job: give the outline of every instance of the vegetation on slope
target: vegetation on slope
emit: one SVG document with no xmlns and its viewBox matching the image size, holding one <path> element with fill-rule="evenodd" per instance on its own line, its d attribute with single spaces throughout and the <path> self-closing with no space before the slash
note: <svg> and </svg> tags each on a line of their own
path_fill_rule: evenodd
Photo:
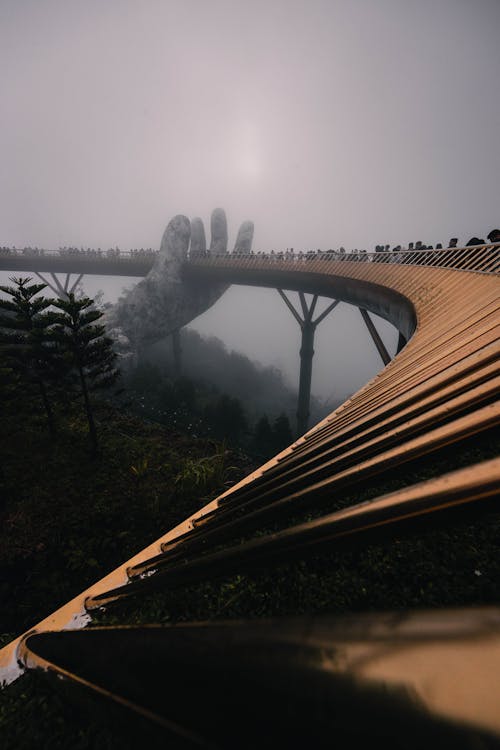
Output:
<svg viewBox="0 0 500 750">
<path fill-rule="evenodd" d="M 243 475 L 252 467 L 247 458 L 211 440 L 198 440 L 119 412 L 102 401 L 96 408 L 96 421 L 100 439 L 100 454 L 96 460 L 87 449 L 85 417 L 76 411 L 60 415 L 60 434 L 55 442 L 48 440 L 43 419 L 26 414 L 20 417 L 12 415 L 10 425 L 5 419 L 0 439 L 2 454 L 0 525 L 0 590 L 2 631 L 16 633 L 27 628 L 189 515 L 222 490 L 226 482 Z"/>
<path fill-rule="evenodd" d="M 94 458 L 89 450 L 85 415 L 74 409 L 58 414 L 59 435 L 56 441 L 49 441 L 45 418 L 11 409 L 9 416 L 4 413 L 0 438 L 2 461 L 0 489 L 0 648 L 199 508 L 224 489 L 225 484 L 247 474 L 254 466 L 246 456 L 215 441 L 196 439 L 118 411 L 102 401 L 94 409 L 100 444 L 100 454 Z M 114 736 L 99 726 L 82 719 L 36 675 L 26 675 L 0 693 L 0 745 L 2 749 L 43 748 L 116 748 Z M 126 740 L 121 740 L 120 747 L 127 747 Z"/>
<path fill-rule="evenodd" d="M 192 434 L 230 437 L 247 450 L 253 450 L 255 429 L 260 420 L 265 416 L 272 425 L 278 417 L 285 416 L 294 432 L 296 421 L 297 393 L 288 386 L 279 370 L 272 367 L 263 367 L 239 352 L 228 351 L 221 341 L 213 337 L 206 339 L 188 328 L 181 331 L 181 373 L 175 360 L 170 337 L 138 352 L 131 367 L 123 372 L 128 391 L 132 390 L 139 398 L 135 405 L 136 412 L 151 419 L 170 424 L 175 421 L 182 429 Z M 310 407 L 311 414 L 310 423 L 315 424 L 334 409 L 335 404 L 322 402 L 313 396 Z"/>
<path fill-rule="evenodd" d="M 2 590 L 4 629 L 17 633 L 145 545 L 208 500 L 228 478 L 223 467 L 238 464 L 230 473 L 233 478 L 252 467 L 240 453 L 230 453 L 222 463 L 220 445 L 196 440 L 125 415 L 102 403 L 96 413 L 102 448 L 98 459 L 89 458 L 82 416 L 69 418 L 60 444 L 49 447 L 40 422 L 26 417 L 10 426 L 10 439 L 3 438 L 5 504 L 2 510 L 3 582 L 15 575 L 16 562 L 21 572 L 11 588 Z M 461 518 L 451 526 L 423 529 L 412 535 L 396 535 L 349 549 L 335 549 L 287 564 L 158 593 L 116 605 L 94 615 L 93 624 L 172 622 L 285 615 L 397 609 L 498 603 L 500 574 L 500 514 L 491 509 L 480 519 Z M 0 702 L 0 734 L 3 748 L 131 748 L 130 740 L 83 717 L 67 704 L 38 675 L 28 674 L 3 691 Z M 436 461 L 414 466 L 399 477 L 386 477 L 383 482 L 331 500 L 330 509 L 365 499 L 446 469 L 498 454 L 498 438 L 491 433 L 463 448 L 445 453 Z M 192 472 L 192 466 L 206 465 L 206 455 L 213 455 L 214 473 Z"/>
</svg>

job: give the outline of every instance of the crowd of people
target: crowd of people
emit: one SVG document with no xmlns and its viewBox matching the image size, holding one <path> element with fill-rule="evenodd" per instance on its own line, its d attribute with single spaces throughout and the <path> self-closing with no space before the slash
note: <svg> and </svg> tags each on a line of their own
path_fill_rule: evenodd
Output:
<svg viewBox="0 0 500 750">
<path fill-rule="evenodd" d="M 440 249 L 450 249 L 458 247 L 458 237 L 453 237 L 449 240 L 448 245 L 444 246 L 439 242 L 434 245 L 426 245 L 420 241 L 410 242 L 406 248 L 398 245 L 391 249 L 390 245 L 376 245 L 375 252 L 389 252 L 414 251 Z M 483 238 L 473 237 L 468 240 L 463 247 L 478 246 L 483 245 L 500 243 L 500 229 L 494 229 L 489 232 L 486 240 Z"/>
<path fill-rule="evenodd" d="M 0 255 L 8 255 L 51 256 L 56 255 L 64 257 L 70 256 L 75 257 L 101 258 L 104 257 L 109 258 L 130 257 L 134 258 L 149 257 L 157 255 L 158 251 L 151 248 L 136 248 L 126 251 L 122 251 L 117 247 L 104 250 L 100 248 L 96 249 L 70 246 L 59 247 L 57 251 L 47 250 L 41 248 L 28 246 L 20 248 L 0 246 Z"/>
<path fill-rule="evenodd" d="M 331 249 L 325 251 L 320 249 L 304 251 L 296 251 L 292 248 L 287 248 L 283 251 L 272 250 L 267 252 L 259 251 L 246 252 L 234 250 L 232 256 L 251 256 L 265 258 L 273 260 L 306 260 L 326 256 L 333 256 L 337 259 L 361 260 L 369 259 L 371 253 L 365 249 L 359 249 L 347 250 L 341 246 L 337 250 Z M 458 238 L 452 237 L 445 247 L 441 242 L 434 245 L 426 245 L 422 241 L 410 242 L 407 246 L 397 245 L 392 247 L 388 244 L 375 246 L 374 253 L 401 253 L 406 252 L 411 253 L 428 250 L 450 249 L 458 247 L 465 247 L 500 243 L 500 229 L 494 229 L 489 232 L 486 240 L 474 236 L 464 245 L 458 245 Z M 210 249 L 196 255 L 207 257 L 211 255 Z"/>
<path fill-rule="evenodd" d="M 57 251 L 50 251 L 36 247 L 29 246 L 20 248 L 0 246 L 0 255 L 59 256 L 83 256 L 87 258 L 129 258 L 136 259 L 157 256 L 159 251 L 149 248 L 136 248 L 126 251 L 122 251 L 117 247 L 104 250 L 70 246 L 59 247 Z M 320 257 L 328 259 L 344 260 L 370 260 L 370 253 L 364 249 L 346 251 L 343 246 L 337 250 L 329 249 L 325 251 L 320 250 L 296 251 L 292 248 L 287 248 L 283 251 L 272 250 L 268 252 L 258 251 L 245 252 L 237 250 L 233 251 L 232 256 L 250 256 L 274 261 L 283 260 L 310 260 Z M 392 247 L 388 244 L 375 246 L 374 253 L 387 253 L 379 259 L 384 259 L 402 262 L 409 257 L 399 254 L 435 250 L 441 250 L 465 247 L 500 244 L 500 229 L 494 229 L 489 232 L 486 239 L 473 237 L 464 245 L 458 245 L 458 238 L 453 236 L 445 247 L 440 243 L 433 245 L 427 245 L 419 241 L 411 242 L 406 246 L 397 245 Z M 210 249 L 202 252 L 197 252 L 196 256 L 209 257 L 211 253 Z"/>
</svg>

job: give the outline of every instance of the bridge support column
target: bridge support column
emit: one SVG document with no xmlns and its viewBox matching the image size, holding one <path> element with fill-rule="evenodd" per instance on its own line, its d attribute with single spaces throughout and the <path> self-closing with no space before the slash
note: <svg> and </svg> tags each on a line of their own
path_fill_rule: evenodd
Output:
<svg viewBox="0 0 500 750">
<path fill-rule="evenodd" d="M 45 278 L 43 276 L 40 272 L 34 271 L 35 275 L 45 284 L 61 299 L 67 299 L 71 293 L 73 293 L 85 274 L 81 273 L 77 277 L 76 281 L 70 286 L 71 274 L 67 272 L 64 287 L 56 274 L 51 272 L 51 274 L 53 281 L 52 283 Z"/>
<path fill-rule="evenodd" d="M 314 352 L 314 339 L 316 328 L 337 305 L 339 301 L 334 301 L 313 321 L 313 315 L 318 299 L 318 295 L 314 295 L 309 307 L 304 294 L 299 291 L 299 297 L 302 309 L 303 318 L 299 313 L 282 290 L 278 289 L 280 295 L 298 323 L 301 329 L 300 367 L 299 388 L 297 408 L 297 431 L 299 436 L 307 432 L 309 421 L 312 372 L 312 367 Z"/>
<path fill-rule="evenodd" d="M 303 434 L 307 429 L 309 421 L 309 415 L 312 373 L 312 367 L 314 352 L 314 347 L 315 325 L 308 321 L 304 321 L 301 328 L 300 368 L 298 402 L 297 407 L 297 427 L 299 435 Z"/>
<path fill-rule="evenodd" d="M 367 311 L 362 308 L 358 308 L 378 351 L 379 354 L 385 366 L 391 361 L 391 358 L 374 324 Z"/>
<path fill-rule="evenodd" d="M 405 338 L 401 332 L 399 332 L 397 347 L 397 355 L 403 349 L 407 342 L 406 338 Z"/>
</svg>

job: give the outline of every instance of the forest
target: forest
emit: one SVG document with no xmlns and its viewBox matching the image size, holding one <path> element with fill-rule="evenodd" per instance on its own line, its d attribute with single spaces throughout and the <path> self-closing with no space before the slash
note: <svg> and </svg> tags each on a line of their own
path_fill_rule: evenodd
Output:
<svg viewBox="0 0 500 750">
<path fill-rule="evenodd" d="M 227 350 L 223 342 L 213 337 L 205 338 L 188 327 L 180 333 L 181 351 L 176 355 L 171 337 L 141 350 L 122 370 L 125 393 L 122 405 L 137 415 L 181 430 L 194 436 L 213 437 L 263 460 L 277 453 L 295 439 L 295 415 L 297 395 L 286 383 L 280 371 L 275 368 L 261 366 L 241 353 Z M 313 396 L 311 400 L 311 424 L 316 423 L 334 409 L 334 404 L 323 403 Z"/>
</svg>

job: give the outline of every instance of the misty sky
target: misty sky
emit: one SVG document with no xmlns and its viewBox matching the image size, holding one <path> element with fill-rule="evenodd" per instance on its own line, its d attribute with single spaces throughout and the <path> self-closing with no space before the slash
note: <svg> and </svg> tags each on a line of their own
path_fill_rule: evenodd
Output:
<svg viewBox="0 0 500 750">
<path fill-rule="evenodd" d="M 483 237 L 500 224 L 500 96 L 500 0 L 148 0 L 0 0 L 0 68 L 2 120 L 0 131 L 0 245 L 157 247 L 167 221 L 178 212 L 207 219 L 214 206 L 226 208 L 232 240 L 242 219 L 255 221 L 254 249 L 363 247 L 373 250 L 374 244 L 445 243 L 453 235 L 465 242 L 473 235 Z M 196 326 L 227 340 L 230 346 L 244 338 L 250 355 L 291 368 L 298 352 L 281 346 L 297 327 L 275 292 L 233 288 Z M 321 361 L 334 353 L 352 374 L 335 373 L 341 391 L 380 366 L 352 312 L 339 310 L 322 327 L 315 389 L 326 397 L 333 389 Z M 103 287 L 113 299 L 122 283 L 89 278 L 89 293 Z M 280 335 L 262 331 L 261 314 L 275 322 Z"/>
</svg>

